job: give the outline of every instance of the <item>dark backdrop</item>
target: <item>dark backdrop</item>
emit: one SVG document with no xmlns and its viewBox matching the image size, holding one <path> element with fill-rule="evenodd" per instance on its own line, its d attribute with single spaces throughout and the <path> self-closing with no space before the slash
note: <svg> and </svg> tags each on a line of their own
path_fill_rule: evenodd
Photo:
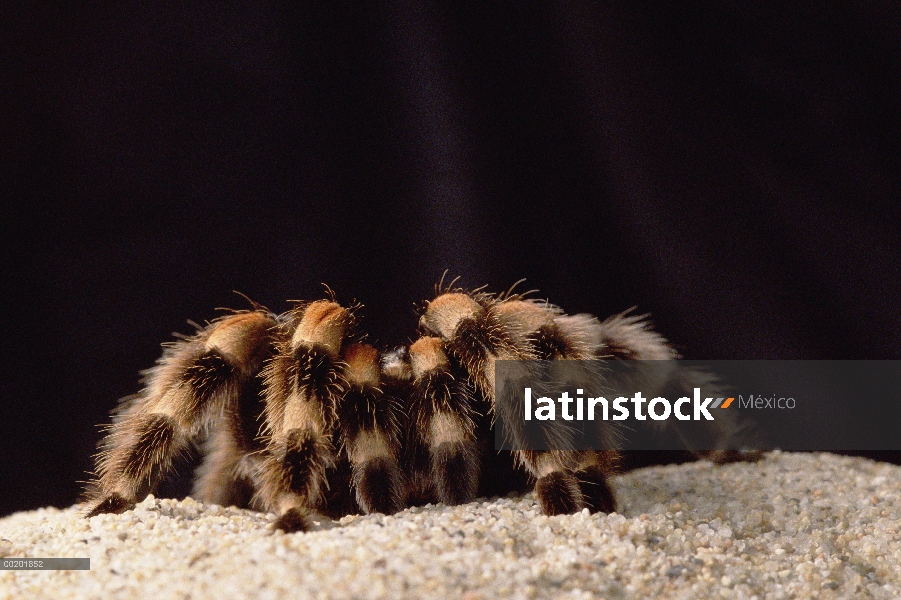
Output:
<svg viewBox="0 0 901 600">
<path fill-rule="evenodd" d="M 222 6 L 122 1 L 55 8 L 34 3 L 4 11 L 0 105 L 2 127 L 4 287 L 0 512 L 74 502 L 109 411 L 119 398 L 138 390 L 138 371 L 150 366 L 173 331 L 192 332 L 185 319 L 209 320 L 220 306 L 246 307 L 234 289 L 280 312 L 288 299 L 319 297 L 326 282 L 342 301 L 363 301 L 364 329 L 383 347 L 408 341 L 415 327 L 414 303 L 428 297 L 446 268 L 466 286 L 502 290 L 518 279 L 569 311 L 606 315 L 637 305 L 689 358 L 901 358 L 899 203 L 901 188 L 901 15 L 895 2 L 871 3 L 838 9 L 815 3 L 808 8 L 753 2 L 609 6 L 605 3 L 438 5 L 432 2 L 368 4 L 354 10 L 299 8 L 294 3 L 238 2 Z"/>
</svg>

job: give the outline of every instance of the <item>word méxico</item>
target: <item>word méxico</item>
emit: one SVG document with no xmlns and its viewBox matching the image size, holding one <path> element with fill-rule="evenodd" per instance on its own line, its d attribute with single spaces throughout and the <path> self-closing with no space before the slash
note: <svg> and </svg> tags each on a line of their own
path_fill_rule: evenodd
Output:
<svg viewBox="0 0 901 600">
<path fill-rule="evenodd" d="M 563 392 L 556 402 L 548 397 L 540 397 L 535 400 L 535 408 L 533 413 L 532 388 L 526 387 L 524 397 L 524 420 L 530 421 L 533 417 L 537 420 L 556 420 L 556 403 L 560 404 L 561 419 L 583 421 L 587 412 L 587 420 L 594 421 L 600 404 L 601 420 L 611 420 L 610 408 L 617 413 L 612 415 L 612 420 L 628 420 L 631 414 L 627 405 L 630 401 L 634 407 L 634 419 L 645 420 L 649 417 L 654 420 L 665 420 L 673 416 L 679 420 L 715 420 L 707 408 L 728 408 L 734 399 L 715 398 L 707 397 L 702 401 L 700 388 L 694 388 L 693 398 L 681 397 L 674 404 L 664 397 L 656 397 L 650 400 L 644 398 L 639 391 L 632 398 L 618 397 L 611 402 L 602 397 L 592 398 L 583 398 L 584 390 L 576 389 L 577 398 L 570 397 L 568 392 Z M 684 413 L 683 408 L 687 404 L 693 409 L 691 414 Z M 575 416 L 570 410 L 575 402 Z M 647 402 L 647 412 L 642 412 Z"/>
<path fill-rule="evenodd" d="M 774 396 L 767 398 L 760 395 L 757 396 L 751 395 L 745 399 L 742 395 L 738 395 L 739 404 L 742 408 L 765 409 L 771 409 L 775 408 L 784 409 L 784 408 L 793 409 L 797 406 L 794 397 L 778 397 Z"/>
</svg>

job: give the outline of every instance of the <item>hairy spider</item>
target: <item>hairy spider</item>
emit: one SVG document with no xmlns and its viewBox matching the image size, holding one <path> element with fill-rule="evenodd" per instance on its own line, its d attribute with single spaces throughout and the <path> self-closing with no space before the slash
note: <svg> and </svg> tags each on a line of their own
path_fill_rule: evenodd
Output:
<svg viewBox="0 0 901 600">
<path fill-rule="evenodd" d="M 205 458 L 197 473 L 193 494 L 202 501 L 276 512 L 275 527 L 289 532 L 307 530 L 311 510 L 333 517 L 360 512 L 394 513 L 409 505 L 430 502 L 462 504 L 481 496 L 523 491 L 524 476 L 531 478 L 542 510 L 550 515 L 589 510 L 611 512 L 617 507 L 608 479 L 618 466 L 617 432 L 605 423 L 598 425 L 606 450 L 574 450 L 564 444 L 552 450 L 495 451 L 493 430 L 498 408 L 495 371 L 497 360 L 536 361 L 611 359 L 670 360 L 678 356 L 665 339 L 651 329 L 645 318 L 624 313 L 602 321 L 588 314 L 568 315 L 556 306 L 507 291 L 499 295 L 459 289 L 452 282 L 425 305 L 419 322 L 421 337 L 408 346 L 383 355 L 356 334 L 355 308 L 343 308 L 333 298 L 300 304 L 280 315 L 259 305 L 221 317 L 168 345 L 155 366 L 144 372 L 142 391 L 122 401 L 97 456 L 97 477 L 90 488 L 88 516 L 123 512 L 145 497 L 173 467 L 173 461 L 191 445 L 204 440 Z M 710 429 L 706 447 L 723 448 L 705 455 L 720 462 L 753 458 L 730 450 L 736 429 L 726 420 Z M 715 383 L 705 374 L 682 370 L 670 377 L 665 371 L 658 384 L 682 389 Z"/>
</svg>

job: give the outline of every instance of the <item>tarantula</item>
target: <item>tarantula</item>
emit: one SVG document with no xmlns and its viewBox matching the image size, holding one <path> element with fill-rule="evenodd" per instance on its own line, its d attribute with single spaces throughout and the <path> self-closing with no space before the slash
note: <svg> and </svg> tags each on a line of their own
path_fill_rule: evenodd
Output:
<svg viewBox="0 0 901 600">
<path fill-rule="evenodd" d="M 286 531 L 305 530 L 311 509 L 335 516 L 357 511 L 394 513 L 402 508 L 404 484 L 399 464 L 401 406 L 381 390 L 378 352 L 368 344 L 350 343 L 355 323 L 354 313 L 330 299 L 300 305 L 281 316 L 259 306 L 217 319 L 193 335 L 169 345 L 155 367 L 145 372 L 143 391 L 124 402 L 105 439 L 98 457 L 98 477 L 88 495 L 92 504 L 87 516 L 125 511 L 153 490 L 160 477 L 170 471 L 175 457 L 208 430 L 207 453 L 193 492 L 204 502 L 245 505 L 278 513 L 276 527 Z"/>
<path fill-rule="evenodd" d="M 440 501 L 453 506 L 484 496 L 524 490 L 530 477 L 543 512 L 550 515 L 589 510 L 609 512 L 617 508 L 608 480 L 620 460 L 613 440 L 602 450 L 518 450 L 498 453 L 494 448 L 493 429 L 498 407 L 495 361 L 620 359 L 667 360 L 678 358 L 675 350 L 640 317 L 623 314 L 601 321 L 590 315 L 568 315 L 553 305 L 508 292 L 500 295 L 454 288 L 454 281 L 426 304 L 419 322 L 421 337 L 408 346 L 382 355 L 356 335 L 356 307 L 346 309 L 331 299 L 300 304 L 280 316 L 255 303 L 251 310 L 235 311 L 168 345 L 156 366 L 145 372 L 142 392 L 122 402 L 97 457 L 97 478 L 90 489 L 88 515 L 123 512 L 151 492 L 179 454 L 206 435 L 205 456 L 192 492 L 201 501 L 273 511 L 278 515 L 275 527 L 289 532 L 307 530 L 311 510 L 333 517 L 360 512 L 394 513 L 409 505 Z M 746 458 L 724 452 L 708 454 L 720 461 Z M 728 432 L 713 431 L 713 438 L 728 440 Z M 684 386 L 691 382 L 666 381 L 661 384 Z M 606 428 L 600 434 L 615 438 Z"/>
</svg>

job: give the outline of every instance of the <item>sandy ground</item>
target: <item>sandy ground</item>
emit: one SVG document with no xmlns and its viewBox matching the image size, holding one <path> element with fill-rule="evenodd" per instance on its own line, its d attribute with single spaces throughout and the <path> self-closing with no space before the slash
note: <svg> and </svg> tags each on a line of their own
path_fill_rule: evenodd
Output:
<svg viewBox="0 0 901 600">
<path fill-rule="evenodd" d="M 313 532 L 288 535 L 270 529 L 274 515 L 150 497 L 131 512 L 83 519 L 77 507 L 23 512 L 0 519 L 0 554 L 7 557 L 91 557 L 91 571 L 0 571 L 0 598 L 373 598 L 664 598 L 901 598 L 901 467 L 827 454 L 776 453 L 755 464 L 713 465 L 707 462 L 645 469 L 617 477 L 614 482 L 622 513 L 542 517 L 532 496 L 493 499 L 456 507 L 431 506 L 410 509 L 393 516 L 348 517 L 338 522 L 321 520 Z"/>
</svg>

